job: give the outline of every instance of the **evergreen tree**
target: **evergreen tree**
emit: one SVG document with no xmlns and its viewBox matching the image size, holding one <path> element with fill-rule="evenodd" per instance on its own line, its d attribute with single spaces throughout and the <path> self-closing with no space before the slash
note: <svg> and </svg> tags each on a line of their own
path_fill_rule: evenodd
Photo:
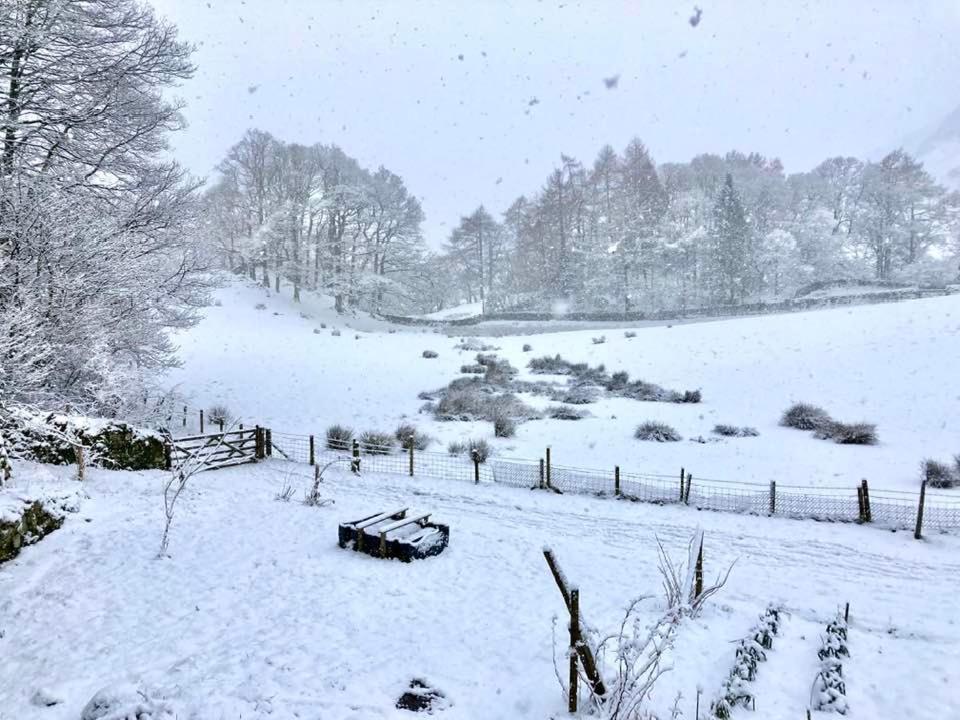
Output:
<svg viewBox="0 0 960 720">
<path fill-rule="evenodd" d="M 734 303 L 742 301 L 744 293 L 744 281 L 747 270 L 747 251 L 750 228 L 743 204 L 734 184 L 732 175 L 728 172 L 719 193 L 714 208 L 712 226 L 710 232 L 711 248 L 713 268 L 713 295 L 716 302 Z"/>
</svg>

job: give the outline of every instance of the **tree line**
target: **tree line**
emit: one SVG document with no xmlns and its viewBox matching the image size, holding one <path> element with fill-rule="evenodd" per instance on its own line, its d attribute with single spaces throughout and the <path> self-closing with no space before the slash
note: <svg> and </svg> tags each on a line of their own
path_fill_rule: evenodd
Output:
<svg viewBox="0 0 960 720">
<path fill-rule="evenodd" d="M 22 401 L 61 407 L 66 403 L 101 414 L 134 416 L 143 409 L 143 399 L 160 371 L 176 361 L 168 331 L 193 324 L 209 285 L 204 254 L 194 241 L 198 219 L 194 192 L 198 185 L 177 163 L 164 159 L 167 134 L 182 127 L 181 104 L 165 92 L 192 75 L 191 46 L 179 41 L 174 27 L 156 18 L 149 8 L 133 0 L 66 2 L 58 0 L 5 0 L 0 11 L 0 404 Z"/>
<path fill-rule="evenodd" d="M 900 149 L 873 163 L 846 156 L 827 159 L 811 171 L 786 175 L 780 161 L 754 153 L 701 154 L 687 163 L 656 164 L 644 144 L 635 138 L 620 155 L 609 145 L 601 149 L 591 167 L 565 155 L 536 194 L 518 197 L 498 219 L 481 206 L 461 219 L 434 265 L 448 288 L 441 304 L 482 301 L 487 309 L 532 309 L 569 308 L 627 312 L 761 301 L 786 297 L 813 280 L 853 278 L 890 282 L 938 284 L 957 279 L 960 229 L 960 194 L 939 186 L 918 161 Z"/>
</svg>

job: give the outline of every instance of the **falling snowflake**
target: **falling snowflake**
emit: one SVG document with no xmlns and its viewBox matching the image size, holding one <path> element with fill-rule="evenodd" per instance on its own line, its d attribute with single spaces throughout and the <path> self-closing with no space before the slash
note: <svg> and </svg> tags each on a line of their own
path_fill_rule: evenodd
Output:
<svg viewBox="0 0 960 720">
<path fill-rule="evenodd" d="M 694 13 L 689 17 L 689 22 L 692 27 L 697 27 L 701 21 L 702 13 L 702 9 L 697 6 L 694 6 Z"/>
<path fill-rule="evenodd" d="M 619 74 L 603 79 L 604 84 L 607 89 L 613 89 L 618 86 L 619 78 Z"/>
</svg>

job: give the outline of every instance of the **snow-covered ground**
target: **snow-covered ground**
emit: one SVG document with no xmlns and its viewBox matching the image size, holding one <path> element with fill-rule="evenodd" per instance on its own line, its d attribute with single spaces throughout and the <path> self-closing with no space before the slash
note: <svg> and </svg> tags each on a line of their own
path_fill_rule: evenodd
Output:
<svg viewBox="0 0 960 720">
<path fill-rule="evenodd" d="M 464 304 L 420 316 L 425 319 L 438 320 L 452 320 L 470 318 L 481 315 L 483 311 L 483 303 L 478 302 Z"/>
<path fill-rule="evenodd" d="M 697 477 L 768 483 L 852 487 L 866 477 L 874 488 L 917 489 L 920 460 L 931 457 L 947 460 L 960 450 L 960 379 L 953 359 L 960 357 L 960 296 L 660 327 L 638 327 L 634 339 L 609 329 L 487 338 L 527 377 L 526 364 L 531 357 L 560 353 L 571 362 L 589 362 L 676 390 L 702 389 L 703 403 L 686 405 L 605 398 L 586 407 L 592 416 L 581 421 L 539 420 L 520 424 L 515 439 L 494 439 L 490 423 L 438 422 L 419 412 L 418 392 L 439 388 L 460 375 L 460 366 L 474 361 L 474 352 L 454 349 L 459 340 L 424 328 L 393 327 L 365 316 L 337 317 L 325 299 L 306 296 L 302 306 L 249 285 L 232 284 L 219 292 L 220 305 L 208 308 L 203 322 L 178 338 L 184 365 L 169 378 L 199 408 L 224 402 L 246 422 L 264 424 L 278 431 L 320 435 L 333 423 L 390 431 L 405 418 L 438 439 L 433 450 L 442 450 L 450 440 L 485 436 L 500 455 L 537 459 L 550 444 L 556 464 L 607 469 L 618 463 L 624 470 L 675 474 L 683 465 Z M 783 409 L 797 400 L 823 405 L 837 420 L 876 422 L 881 444 L 871 447 L 838 445 L 777 425 Z M 668 422 L 686 438 L 682 442 L 662 444 L 633 440 L 634 426 L 647 419 Z M 717 422 L 757 427 L 759 438 L 718 439 L 710 434 Z M 532 406 L 544 405 L 544 398 L 523 397 Z M 440 353 L 435 360 L 420 356 L 427 349 Z M 601 334 L 607 338 L 602 345 L 591 341 Z"/>
<path fill-rule="evenodd" d="M 553 666 L 552 617 L 557 616 L 557 644 L 564 645 L 563 604 L 541 554 L 542 545 L 552 546 L 571 581 L 579 585 L 585 619 L 600 632 L 615 630 L 629 601 L 643 594 L 640 619 L 653 620 L 661 610 L 656 538 L 678 559 L 698 524 L 706 532 L 705 559 L 708 580 L 736 560 L 729 583 L 699 618 L 682 623 L 669 661 L 673 668 L 657 686 L 650 703 L 665 718 L 679 690 L 684 718 L 693 718 L 698 686 L 704 711 L 734 661 L 735 642 L 747 632 L 769 601 L 783 603 L 789 615 L 755 682 L 756 714 L 737 708 L 733 717 L 793 720 L 803 716 L 818 665 L 816 654 L 827 621 L 848 601 L 851 607 L 850 656 L 843 664 L 852 718 L 937 719 L 955 717 L 960 670 L 960 627 L 950 605 L 960 573 L 960 539 L 937 535 L 916 543 L 909 533 L 872 532 L 855 526 L 781 520 L 403 477 L 330 473 L 321 492 L 336 504 L 317 510 L 297 503 L 309 482 L 305 468 L 274 461 L 195 476 L 179 503 L 168 558 L 157 559 L 162 523 L 162 473 L 90 470 L 84 504 L 59 530 L 0 569 L 0 719 L 77 720 L 85 704 L 100 688 L 127 685 L 134 704 L 168 706 L 177 718 L 320 718 L 334 720 L 416 717 L 393 706 L 412 677 L 422 678 L 445 693 L 451 706 L 436 716 L 447 720 L 562 717 L 566 711 Z M 336 547 L 336 523 L 391 507 L 429 510 L 451 527 L 450 547 L 440 556 L 409 564 L 379 560 Z M 70 469 L 16 463 L 15 476 L 21 484 L 40 476 L 70 486 Z M 282 503 L 273 497 L 287 483 L 297 489 L 294 501 Z M 42 708 L 31 700 L 38 692 L 58 704 Z"/>
</svg>

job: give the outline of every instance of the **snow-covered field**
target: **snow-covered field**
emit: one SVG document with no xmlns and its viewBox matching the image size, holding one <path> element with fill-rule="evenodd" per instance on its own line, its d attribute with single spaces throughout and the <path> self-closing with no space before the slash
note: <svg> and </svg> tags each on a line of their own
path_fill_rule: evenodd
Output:
<svg viewBox="0 0 960 720">
<path fill-rule="evenodd" d="M 693 718 L 698 686 L 703 710 L 713 698 L 734 661 L 735 641 L 745 635 L 769 601 L 782 602 L 789 614 L 755 682 L 756 714 L 737 708 L 733 717 L 793 720 L 804 717 L 825 624 L 847 602 L 851 603 L 850 657 L 842 663 L 852 718 L 932 719 L 955 718 L 960 678 L 960 631 L 951 604 L 960 570 L 958 538 L 938 535 L 918 543 L 907 533 L 871 532 L 852 526 L 706 513 L 693 510 L 400 477 L 330 473 L 322 491 L 335 505 L 311 509 L 296 502 L 308 484 L 303 467 L 273 461 L 196 476 L 180 500 L 168 558 L 157 559 L 162 522 L 162 474 L 90 470 L 84 503 L 62 528 L 0 569 L 0 719 L 75 720 L 96 691 L 126 685 L 134 704 L 168 706 L 177 718 L 322 718 L 326 720 L 416 717 L 393 706 L 412 677 L 422 678 L 445 693 L 450 705 L 438 718 L 560 718 L 566 712 L 553 667 L 552 617 L 557 616 L 557 643 L 564 644 L 563 604 L 540 551 L 551 545 L 571 580 L 579 585 L 585 618 L 600 632 L 615 630 L 629 601 L 642 594 L 641 619 L 654 619 L 661 609 L 655 538 L 679 558 L 698 523 L 705 532 L 708 578 L 736 560 L 730 582 L 698 619 L 682 622 L 670 660 L 673 669 L 658 683 L 650 704 L 665 717 L 679 690 L 684 718 Z M 336 523 L 389 507 L 409 505 L 451 525 L 451 545 L 441 556 L 407 565 L 360 555 L 336 547 Z M 72 484 L 71 469 L 17 463 L 18 483 Z M 294 484 L 298 496 L 288 504 L 273 499 L 284 484 Z M 37 692 L 58 704 L 42 708 L 31 701 Z"/>
<path fill-rule="evenodd" d="M 336 317 L 327 299 L 306 296 L 302 306 L 253 286 L 232 284 L 219 292 L 220 305 L 208 309 L 201 325 L 178 337 L 184 364 L 170 378 L 198 409 L 222 401 L 243 419 L 288 432 L 320 435 L 333 423 L 390 431 L 406 418 L 436 438 L 435 451 L 457 438 L 486 437 L 500 455 L 537 459 L 550 444 L 556 464 L 608 469 L 617 463 L 626 470 L 674 474 L 683 466 L 701 478 L 787 484 L 852 487 L 865 477 L 874 488 L 917 489 L 920 461 L 927 456 L 946 460 L 960 450 L 960 379 L 954 363 L 960 355 L 960 296 L 660 327 L 638 327 L 636 337 L 627 339 L 622 328 L 486 338 L 531 380 L 525 368 L 530 357 L 560 353 L 571 362 L 589 362 L 673 389 L 702 389 L 703 403 L 686 405 L 604 398 L 586 407 L 593 416 L 578 422 L 545 419 L 520 424 L 515 438 L 495 441 L 490 423 L 438 422 L 419 412 L 418 392 L 445 386 L 476 353 L 453 348 L 460 340 L 422 328 L 393 327 L 363 315 L 351 318 Z M 837 445 L 777 424 L 783 409 L 797 400 L 823 405 L 837 420 L 876 422 L 881 444 L 871 447 Z M 683 442 L 662 444 L 633 440 L 634 426 L 647 419 L 668 422 L 684 436 Z M 717 422 L 757 427 L 760 437 L 721 439 L 710 435 Z M 523 397 L 531 406 L 544 406 L 545 398 Z M 428 349 L 440 353 L 436 360 L 420 357 Z M 601 334 L 607 338 L 602 345 L 591 341 Z"/>
</svg>

